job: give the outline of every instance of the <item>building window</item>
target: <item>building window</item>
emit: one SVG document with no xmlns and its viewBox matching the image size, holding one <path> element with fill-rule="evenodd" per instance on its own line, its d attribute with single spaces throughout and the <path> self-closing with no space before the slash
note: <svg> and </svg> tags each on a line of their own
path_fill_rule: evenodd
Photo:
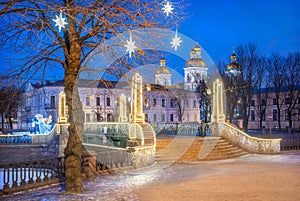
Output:
<svg viewBox="0 0 300 201">
<path fill-rule="evenodd" d="M 170 107 L 173 108 L 174 108 L 174 99 L 170 99 Z"/>
<path fill-rule="evenodd" d="M 145 121 L 148 122 L 148 114 L 145 114 Z"/>
<path fill-rule="evenodd" d="M 86 98 L 86 106 L 90 106 L 90 97 L 88 95 Z"/>
<path fill-rule="evenodd" d="M 266 111 L 264 110 L 262 110 L 262 117 L 261 115 L 262 121 L 264 121 L 266 120 Z"/>
<path fill-rule="evenodd" d="M 197 106 L 197 100 L 193 100 L 193 107 L 196 108 Z"/>
<path fill-rule="evenodd" d="M 147 97 L 145 97 L 144 102 L 144 106 L 147 107 L 149 106 L 149 102 Z"/>
<path fill-rule="evenodd" d="M 153 116 L 153 121 L 156 122 L 157 120 L 157 115 L 155 113 Z"/>
<path fill-rule="evenodd" d="M 86 122 L 90 122 L 90 114 L 86 114 Z"/>
<path fill-rule="evenodd" d="M 300 97 L 298 97 L 298 104 L 300 104 Z"/>
<path fill-rule="evenodd" d="M 153 99 L 153 106 L 156 106 L 156 99 Z"/>
<path fill-rule="evenodd" d="M 255 104 L 255 100 L 251 100 L 251 106 L 253 106 L 254 108 Z"/>
<path fill-rule="evenodd" d="M 55 108 L 55 96 L 51 96 L 50 99 L 50 108 Z"/>
<path fill-rule="evenodd" d="M 161 114 L 161 122 L 165 122 L 165 114 Z"/>
<path fill-rule="evenodd" d="M 165 107 L 165 99 L 162 99 L 162 107 Z"/>
<path fill-rule="evenodd" d="M 107 116 L 107 121 L 109 122 L 113 122 L 113 114 L 112 113 L 108 113 Z"/>
<path fill-rule="evenodd" d="M 96 100 L 96 106 L 100 106 L 100 97 L 97 97 Z"/>
<path fill-rule="evenodd" d="M 278 114 L 277 109 L 274 109 L 273 112 L 273 121 L 277 121 L 278 119 Z"/>
<path fill-rule="evenodd" d="M 266 99 L 262 99 L 261 104 L 261 105 L 266 106 Z"/>
<path fill-rule="evenodd" d="M 96 113 L 97 122 L 100 122 L 101 120 L 101 115 L 98 113 Z"/>
<path fill-rule="evenodd" d="M 288 109 L 285 109 L 285 120 L 288 120 Z"/>
<path fill-rule="evenodd" d="M 185 103 L 185 105 L 188 109 L 189 105 L 189 102 L 186 98 Z"/>
<path fill-rule="evenodd" d="M 278 103 L 277 99 L 275 98 L 273 98 L 273 105 L 277 105 Z"/>
<path fill-rule="evenodd" d="M 250 115 L 251 121 L 255 121 L 255 110 L 251 110 L 251 114 Z"/>
<path fill-rule="evenodd" d="M 107 106 L 111 106 L 111 100 L 109 96 L 106 98 L 106 104 Z"/>
<path fill-rule="evenodd" d="M 300 120 L 300 107 L 298 110 L 298 120 Z"/>
<path fill-rule="evenodd" d="M 172 114 L 170 114 L 170 122 L 173 122 L 174 120 L 174 115 Z"/>
<path fill-rule="evenodd" d="M 285 99 L 285 104 L 290 104 L 290 98 L 288 97 L 286 98 Z"/>
</svg>

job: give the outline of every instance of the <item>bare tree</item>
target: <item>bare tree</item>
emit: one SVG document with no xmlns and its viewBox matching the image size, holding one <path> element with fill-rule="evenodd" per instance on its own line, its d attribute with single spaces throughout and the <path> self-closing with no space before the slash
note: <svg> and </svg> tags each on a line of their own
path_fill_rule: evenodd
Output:
<svg viewBox="0 0 300 201">
<path fill-rule="evenodd" d="M 269 59 L 268 58 L 267 69 L 269 70 L 269 74 L 273 75 L 272 76 L 271 79 L 272 87 L 274 87 L 275 93 L 275 104 L 277 108 L 277 116 L 272 120 L 277 120 L 278 124 L 279 130 L 281 130 L 281 112 L 283 104 L 284 99 L 281 98 L 281 94 L 284 90 L 286 76 L 285 74 L 286 72 L 284 66 L 284 58 L 278 54 L 277 53 L 273 53 Z"/>
<path fill-rule="evenodd" d="M 286 73 L 285 72 L 286 78 L 286 83 L 285 81 L 286 91 L 284 96 L 286 108 L 285 114 L 286 116 L 286 120 L 288 120 L 289 124 L 289 128 L 292 128 L 292 124 L 293 116 L 297 115 L 298 111 L 297 112 L 296 107 L 298 110 L 299 106 L 298 102 L 300 95 L 300 70 L 299 72 L 300 66 L 300 55 L 299 51 L 294 53 L 290 53 L 284 60 L 284 66 Z"/>
<path fill-rule="evenodd" d="M 0 31 L 1 39 L 1 44 L 4 44 L 4 48 L 14 51 L 16 55 L 19 53 L 24 56 L 15 62 L 13 70 L 9 73 L 11 77 L 29 80 L 38 73 L 43 74 L 51 66 L 57 67 L 62 66 L 64 74 L 64 84 L 69 116 L 69 138 L 67 146 L 65 150 L 66 184 L 66 191 L 76 193 L 84 191 L 81 175 L 81 164 L 82 146 L 81 137 L 83 133 L 83 127 L 84 117 L 81 103 L 79 98 L 77 78 L 87 57 L 106 39 L 111 37 L 116 34 L 138 28 L 167 26 L 177 19 L 175 16 L 172 20 L 165 18 L 161 9 L 161 1 L 116 0 L 112 1 L 100 0 L 70 0 L 58 1 L 42 0 L 38 1 L 32 0 L 12 0 L 0 2 L 0 15 L 1 27 Z M 66 17 L 67 25 L 63 32 L 58 31 L 53 20 L 60 12 Z"/>
<path fill-rule="evenodd" d="M 2 125 L 1 126 L 3 131 L 4 127 L 5 119 L 7 119 L 9 125 L 7 126 L 11 129 L 13 129 L 13 125 L 12 118 L 17 115 L 18 106 L 20 102 L 20 96 L 22 92 L 20 88 L 10 85 L 3 85 L 5 86 L 0 86 L 0 98 L 1 96 L 0 103 L 0 110 L 1 116 L 2 122 L 1 120 Z M 0 83 L 1 85 L 1 81 Z"/>
<path fill-rule="evenodd" d="M 259 128 L 262 128 L 262 124 L 266 119 L 266 109 L 268 101 L 270 88 L 270 81 L 269 83 L 270 78 L 270 74 L 267 73 L 266 66 L 266 61 L 267 59 L 263 56 L 261 56 L 257 62 L 258 62 L 257 68 L 255 73 L 256 77 L 256 81 L 253 85 L 253 94 L 255 95 L 256 99 L 256 103 L 254 106 L 255 112 L 256 112 L 259 119 Z"/>
<path fill-rule="evenodd" d="M 200 113 L 201 117 L 200 117 L 203 122 L 207 124 L 211 117 L 211 97 L 208 91 L 208 87 L 205 81 L 203 80 L 202 80 L 198 83 L 196 91 L 198 96 L 199 104 Z"/>
<path fill-rule="evenodd" d="M 249 43 L 245 45 L 241 45 L 236 48 L 237 57 L 237 61 L 241 66 L 242 70 L 241 71 L 243 80 L 239 83 L 239 88 L 243 89 L 241 91 L 241 114 L 243 118 L 243 127 L 246 132 L 248 129 L 248 123 L 249 119 L 251 102 L 252 94 L 254 87 L 257 83 L 256 71 L 257 71 L 258 66 L 260 66 L 260 55 L 258 51 L 257 45 L 256 45 L 252 43 Z"/>
</svg>

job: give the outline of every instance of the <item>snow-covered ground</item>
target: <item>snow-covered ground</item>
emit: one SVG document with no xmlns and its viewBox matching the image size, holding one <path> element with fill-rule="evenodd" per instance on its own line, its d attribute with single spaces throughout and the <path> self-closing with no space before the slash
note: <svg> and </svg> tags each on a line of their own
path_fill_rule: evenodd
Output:
<svg viewBox="0 0 300 201">
<path fill-rule="evenodd" d="M 20 200 L 24 201 L 31 200 L 59 201 L 66 200 L 90 200 L 109 201 L 113 200 L 136 201 L 154 201 L 158 200 L 169 201 L 214 200 L 300 200 L 300 152 L 292 154 L 270 155 L 249 155 L 234 159 L 215 161 L 210 161 L 190 163 L 173 163 L 167 164 L 157 163 L 150 167 L 125 171 L 117 174 L 101 176 L 91 180 L 85 180 L 84 185 L 86 192 L 81 194 L 68 194 L 62 193 L 64 186 L 59 185 L 47 187 L 30 191 L 2 197 L 5 200 Z"/>
</svg>

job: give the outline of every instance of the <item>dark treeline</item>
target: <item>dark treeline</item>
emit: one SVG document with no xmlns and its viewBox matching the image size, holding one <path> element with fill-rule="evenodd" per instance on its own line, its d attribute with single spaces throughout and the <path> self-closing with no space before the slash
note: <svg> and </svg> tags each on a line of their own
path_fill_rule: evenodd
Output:
<svg viewBox="0 0 300 201">
<path fill-rule="evenodd" d="M 248 124 L 250 113 L 250 109 L 251 105 L 254 106 L 260 122 L 260 128 L 262 128 L 262 121 L 266 119 L 264 111 L 270 98 L 270 93 L 275 93 L 275 101 L 273 96 L 272 98 L 274 102 L 273 105 L 277 107 L 278 115 L 277 119 L 279 128 L 281 131 L 281 118 L 284 104 L 285 111 L 289 123 L 289 127 L 292 127 L 292 122 L 293 116 L 297 114 L 299 107 L 298 103 L 300 95 L 300 52 L 292 52 L 286 55 L 282 55 L 275 53 L 268 57 L 261 53 L 256 45 L 252 43 L 249 43 L 244 45 L 239 45 L 235 50 L 232 56 L 236 56 L 235 61 L 231 60 L 231 65 L 233 61 L 236 72 L 234 73 L 230 73 L 230 67 L 221 63 L 219 65 L 219 69 L 223 79 L 226 91 L 226 110 L 227 118 L 230 122 L 235 118 L 243 119 L 243 126 L 244 130 L 248 130 Z M 256 104 L 251 103 L 254 94 L 256 98 Z"/>
</svg>

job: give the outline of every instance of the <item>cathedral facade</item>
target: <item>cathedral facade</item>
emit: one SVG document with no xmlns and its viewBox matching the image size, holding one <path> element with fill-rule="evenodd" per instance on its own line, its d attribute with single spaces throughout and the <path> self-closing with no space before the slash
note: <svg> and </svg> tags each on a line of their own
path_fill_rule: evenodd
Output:
<svg viewBox="0 0 300 201">
<path fill-rule="evenodd" d="M 145 120 L 153 124 L 157 123 L 162 124 L 168 123 L 191 122 L 200 122 L 199 96 L 196 92 L 197 85 L 201 80 L 207 80 L 207 68 L 205 63 L 201 57 L 201 48 L 197 43 L 190 52 L 190 58 L 184 67 L 184 79 L 181 84 L 172 84 L 172 75 L 170 70 L 166 65 L 166 59 L 161 57 L 159 66 L 154 76 L 155 78 L 154 83 L 144 83 L 143 97 Z M 126 97 L 128 117 L 130 112 L 130 86 L 126 83 L 122 83 L 114 81 L 100 80 L 79 80 L 79 92 L 85 116 L 85 122 L 111 122 L 118 121 L 119 96 L 124 93 Z M 31 122 L 35 114 L 41 114 L 45 117 L 51 115 L 55 123 L 57 119 L 59 93 L 64 90 L 63 81 L 58 81 L 53 83 L 47 83 L 44 85 L 29 84 L 23 96 L 23 100 L 18 111 L 18 128 L 30 129 Z M 110 84 L 106 84 L 108 81 Z"/>
</svg>

